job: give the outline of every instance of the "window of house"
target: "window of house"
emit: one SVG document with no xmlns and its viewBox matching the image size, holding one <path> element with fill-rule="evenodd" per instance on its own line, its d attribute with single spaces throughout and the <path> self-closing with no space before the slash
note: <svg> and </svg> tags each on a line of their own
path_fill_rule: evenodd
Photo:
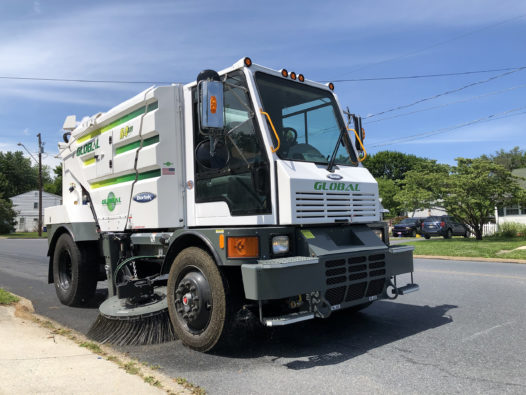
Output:
<svg viewBox="0 0 526 395">
<path fill-rule="evenodd" d="M 38 209 L 38 202 L 34 202 L 34 209 Z"/>
<path fill-rule="evenodd" d="M 506 207 L 505 210 L 505 215 L 519 215 L 519 207 L 517 204 L 516 206 L 510 207 Z"/>
</svg>

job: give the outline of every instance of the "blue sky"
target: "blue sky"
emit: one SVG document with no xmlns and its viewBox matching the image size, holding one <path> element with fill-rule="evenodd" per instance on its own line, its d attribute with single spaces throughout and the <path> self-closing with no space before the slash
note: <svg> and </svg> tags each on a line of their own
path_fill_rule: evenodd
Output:
<svg viewBox="0 0 526 395">
<path fill-rule="evenodd" d="M 303 74 L 309 79 L 320 81 L 461 72 L 526 66 L 526 1 L 457 0 L 429 1 L 408 0 L 388 1 L 318 1 L 288 2 L 268 0 L 264 2 L 186 0 L 182 1 L 43 1 L 3 0 L 0 5 L 0 77 L 24 77 L 107 80 L 191 82 L 204 68 L 222 69 L 249 55 L 255 63 L 278 69 L 283 67 Z M 517 146 L 526 150 L 526 69 L 503 77 L 381 116 L 374 114 L 498 75 L 503 72 L 432 78 L 335 83 L 340 102 L 365 118 L 366 147 L 371 154 L 388 148 L 453 164 L 456 157 L 474 157 Z M 53 167 L 59 162 L 53 158 L 62 135 L 61 127 L 67 114 L 76 114 L 77 118 L 105 111 L 151 85 L 54 82 L 0 79 L 0 151 L 16 150 L 19 141 L 36 153 L 36 134 L 41 131 L 47 154 L 45 162 Z M 451 130 L 446 129 L 496 114 L 498 119 Z M 405 137 L 435 132 L 403 142 Z"/>
</svg>

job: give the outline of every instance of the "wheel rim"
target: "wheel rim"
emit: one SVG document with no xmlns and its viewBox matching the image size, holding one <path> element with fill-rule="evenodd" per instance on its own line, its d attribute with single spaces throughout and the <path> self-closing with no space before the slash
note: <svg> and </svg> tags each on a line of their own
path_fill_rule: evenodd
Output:
<svg viewBox="0 0 526 395">
<path fill-rule="evenodd" d="M 59 284 L 61 288 L 65 289 L 69 289 L 71 285 L 72 275 L 72 263 L 71 256 L 69 250 L 65 250 L 60 253 L 59 259 Z"/>
<path fill-rule="evenodd" d="M 202 272 L 196 268 L 190 268 L 190 270 L 182 274 L 176 285 L 174 302 L 177 319 L 181 324 L 185 330 L 193 334 L 199 334 L 206 330 L 211 318 L 212 312 L 212 293 L 208 281 Z"/>
</svg>

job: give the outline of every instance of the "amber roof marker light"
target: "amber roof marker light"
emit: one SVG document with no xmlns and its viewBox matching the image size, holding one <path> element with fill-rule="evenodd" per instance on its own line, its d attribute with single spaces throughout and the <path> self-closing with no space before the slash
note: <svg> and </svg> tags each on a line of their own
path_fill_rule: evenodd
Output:
<svg viewBox="0 0 526 395">
<path fill-rule="evenodd" d="M 249 57 L 245 57 L 244 60 L 244 64 L 246 67 L 250 67 L 252 65 L 252 61 Z"/>
<path fill-rule="evenodd" d="M 334 84 L 331 82 L 326 85 L 328 86 L 330 90 L 334 91 Z"/>
<path fill-rule="evenodd" d="M 281 69 L 281 71 L 280 71 L 282 76 L 286 78 L 287 76 L 288 78 L 288 71 L 285 69 Z"/>
<path fill-rule="evenodd" d="M 290 74 L 290 78 L 293 80 L 296 80 L 296 74 L 293 70 Z"/>
<path fill-rule="evenodd" d="M 304 74 L 300 74 L 298 75 L 298 79 L 300 82 L 304 82 L 305 80 L 304 76 L 302 75 Z"/>
</svg>

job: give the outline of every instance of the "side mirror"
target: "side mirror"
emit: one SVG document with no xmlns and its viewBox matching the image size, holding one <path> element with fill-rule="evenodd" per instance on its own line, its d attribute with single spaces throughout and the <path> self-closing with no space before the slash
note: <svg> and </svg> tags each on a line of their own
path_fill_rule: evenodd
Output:
<svg viewBox="0 0 526 395">
<path fill-rule="evenodd" d="M 205 134 L 209 134 L 214 131 L 222 131 L 224 128 L 224 117 L 223 94 L 223 83 L 219 81 L 205 80 L 198 82 L 198 108 L 200 127 L 201 131 Z"/>
<path fill-rule="evenodd" d="M 221 141 L 216 139 L 208 139 L 200 142 L 197 146 L 195 150 L 195 157 L 198 163 L 202 166 L 208 169 L 213 169 L 217 170 L 225 168 L 227 166 L 229 159 L 229 153 L 228 149 L 225 144 Z"/>
<path fill-rule="evenodd" d="M 355 129 L 358 135 L 361 142 L 363 143 L 365 136 L 362 125 L 362 118 L 353 114 L 352 116 L 354 125 L 354 129 Z M 358 140 L 359 139 L 355 139 L 355 146 L 358 151 L 363 151 L 362 146 Z"/>
</svg>

